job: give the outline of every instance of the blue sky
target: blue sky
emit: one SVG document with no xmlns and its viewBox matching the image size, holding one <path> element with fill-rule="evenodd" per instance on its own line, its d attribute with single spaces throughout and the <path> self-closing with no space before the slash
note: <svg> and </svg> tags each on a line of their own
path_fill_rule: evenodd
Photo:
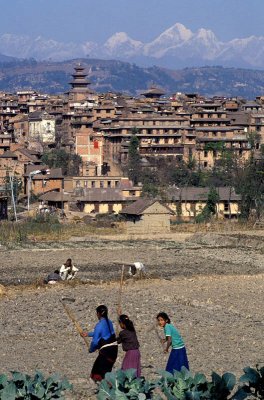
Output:
<svg viewBox="0 0 264 400">
<path fill-rule="evenodd" d="M 34 37 L 40 36 L 66 42 L 72 41 L 79 42 L 90 40 L 102 43 L 115 32 L 126 31 L 132 38 L 146 42 L 152 40 L 163 31 L 177 22 L 183 23 L 186 27 L 194 31 L 202 27 L 213 31 L 220 40 L 226 41 L 234 38 L 252 36 L 264 36 L 264 25 L 263 21 L 264 9 L 264 0 L 128 0 L 0 0 L 0 34 L 8 33 L 25 34 Z"/>
</svg>

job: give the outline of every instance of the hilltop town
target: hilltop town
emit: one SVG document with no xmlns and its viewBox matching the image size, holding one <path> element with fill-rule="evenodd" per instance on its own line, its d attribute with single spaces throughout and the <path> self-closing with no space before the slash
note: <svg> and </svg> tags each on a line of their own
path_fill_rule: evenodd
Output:
<svg viewBox="0 0 264 400">
<path fill-rule="evenodd" d="M 7 202 L 12 200 L 14 208 L 24 205 L 30 212 L 33 203 L 61 210 L 66 214 L 72 210 L 88 214 L 118 213 L 141 197 L 162 197 L 172 213 L 185 220 L 194 219 L 205 208 L 209 190 L 208 185 L 201 183 L 201 174 L 221 166 L 224 176 L 212 183 L 217 188 L 218 204 L 217 213 L 220 218 L 236 218 L 239 214 L 240 194 L 236 192 L 223 168 L 231 170 L 230 159 L 238 165 L 244 164 L 254 157 L 254 164 L 261 162 L 264 126 L 264 97 L 260 96 L 250 102 L 245 99 L 220 97 L 208 98 L 195 93 L 177 93 L 168 97 L 162 88 L 155 86 L 149 87 L 138 97 L 112 92 L 101 94 L 92 89 L 84 67 L 79 63 L 74 69 L 68 92 L 61 95 L 49 95 L 31 90 L 0 94 L 0 159 L 1 219 L 7 218 Z M 175 174 L 174 180 L 165 180 L 171 171 Z M 223 165 L 223 157 L 229 156 L 229 164 Z M 135 207 L 129 214 L 138 215 Z M 151 203 L 144 203 L 141 208 L 149 207 Z M 162 183 L 164 191 L 159 190 Z M 177 176 L 180 171 L 183 177 Z"/>
</svg>

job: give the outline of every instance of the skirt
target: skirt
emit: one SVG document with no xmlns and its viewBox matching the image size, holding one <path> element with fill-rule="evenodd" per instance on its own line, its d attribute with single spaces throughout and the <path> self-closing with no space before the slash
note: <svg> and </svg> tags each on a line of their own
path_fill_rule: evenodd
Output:
<svg viewBox="0 0 264 400">
<path fill-rule="evenodd" d="M 130 369 L 132 368 L 136 370 L 136 376 L 139 377 L 141 376 L 140 351 L 137 349 L 133 349 L 135 350 L 130 350 L 126 351 L 126 353 L 122 363 L 121 369 L 124 370 Z"/>
<path fill-rule="evenodd" d="M 177 349 L 172 349 L 167 363 L 166 370 L 167 371 L 171 373 L 173 373 L 174 370 L 181 371 L 181 369 L 184 365 L 185 368 L 189 370 L 189 365 L 187 356 L 186 349 L 184 346 L 183 348 Z"/>
<path fill-rule="evenodd" d="M 118 345 L 116 344 L 114 345 L 103 348 L 99 350 L 99 354 L 94 363 L 92 369 L 90 377 L 96 382 L 103 380 L 107 372 L 111 372 L 114 364 L 117 358 L 118 349 Z"/>
</svg>

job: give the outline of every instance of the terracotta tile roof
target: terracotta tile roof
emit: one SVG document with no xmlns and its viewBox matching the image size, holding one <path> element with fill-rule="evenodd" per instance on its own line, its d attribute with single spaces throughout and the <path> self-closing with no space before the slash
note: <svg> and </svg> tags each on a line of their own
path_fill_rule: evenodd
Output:
<svg viewBox="0 0 264 400">
<path fill-rule="evenodd" d="M 10 158 L 17 159 L 18 157 L 16 154 L 9 150 L 5 151 L 0 157 L 1 158 Z"/>
<path fill-rule="evenodd" d="M 123 214 L 132 215 L 139 215 L 143 214 L 145 210 L 155 203 L 160 201 L 156 199 L 154 199 L 141 198 L 124 208 L 121 213 Z M 168 213 L 174 214 L 172 213 L 174 212 L 168 208 L 170 207 L 168 207 L 163 204 L 162 205 L 163 207 L 167 209 Z"/>
<path fill-rule="evenodd" d="M 34 162 L 37 161 L 38 161 L 38 159 L 35 154 L 32 154 L 28 149 L 24 148 L 19 148 L 13 151 L 16 153 L 17 152 L 23 153 L 22 154 L 27 157 L 32 161 Z"/>
<path fill-rule="evenodd" d="M 41 173 L 41 172 L 34 175 L 32 177 L 33 180 L 50 179 L 62 179 L 63 177 L 61 168 L 50 168 L 46 165 L 27 165 L 26 172 L 23 176 L 27 176 L 34 171 L 43 171 L 43 173 Z M 46 173 L 46 170 L 49 170 L 49 174 Z"/>
<path fill-rule="evenodd" d="M 44 194 L 39 197 L 39 200 L 44 201 L 52 201 L 56 202 L 65 201 L 63 202 L 72 200 L 71 199 L 71 195 L 69 193 L 65 193 L 52 191 L 53 192 L 48 192 Z"/>
<path fill-rule="evenodd" d="M 79 196 L 76 196 L 76 200 L 82 202 L 115 202 L 119 201 L 123 202 L 127 201 L 127 198 L 122 195 L 122 191 L 118 188 L 119 189 L 111 188 L 95 188 L 93 189 L 86 189 L 88 190 L 83 189 L 83 194 Z"/>
<path fill-rule="evenodd" d="M 174 201 L 205 201 L 207 200 L 210 189 L 209 187 L 185 187 L 181 188 L 175 187 L 169 187 L 166 192 L 169 200 Z M 230 201 L 237 201 L 241 200 L 241 196 L 235 192 L 235 189 L 231 187 L 217 187 L 216 190 L 218 194 L 221 201 Z"/>
</svg>

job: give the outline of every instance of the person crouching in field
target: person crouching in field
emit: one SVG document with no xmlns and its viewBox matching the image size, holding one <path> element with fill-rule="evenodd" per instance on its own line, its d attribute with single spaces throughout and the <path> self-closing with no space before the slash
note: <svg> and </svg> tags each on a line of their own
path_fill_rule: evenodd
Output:
<svg viewBox="0 0 264 400">
<path fill-rule="evenodd" d="M 69 258 L 61 267 L 59 271 L 61 279 L 64 280 L 71 280 L 75 278 L 78 271 L 78 267 L 77 269 L 72 263 L 72 260 Z"/>
<path fill-rule="evenodd" d="M 171 323 L 169 316 L 165 312 L 161 312 L 157 315 L 158 325 L 164 329 L 165 340 L 164 338 L 162 343 L 166 343 L 166 346 L 164 352 L 167 353 L 171 345 L 172 349 L 167 363 L 166 370 L 171 373 L 175 370 L 180 371 L 183 366 L 189 370 L 189 365 L 185 345 L 181 336 L 177 329 Z"/>
<path fill-rule="evenodd" d="M 118 346 L 114 329 L 112 321 L 108 319 L 108 310 L 105 305 L 101 305 L 96 308 L 96 311 L 99 322 L 97 323 L 93 332 L 83 332 L 80 336 L 87 337 L 87 336 L 92 337 L 92 340 L 89 351 L 91 353 L 97 350 L 100 352 L 94 363 L 91 373 L 90 377 L 96 382 L 100 382 L 105 376 L 106 372 L 111 372 L 114 364 L 117 358 L 118 350 Z"/>
<path fill-rule="evenodd" d="M 121 314 L 118 319 L 121 329 L 122 329 L 119 334 L 117 338 L 117 342 L 122 344 L 123 351 L 127 352 L 123 360 L 121 369 L 126 370 L 132 368 L 136 370 L 136 376 L 139 377 L 141 376 L 140 353 L 139 348 L 139 344 L 133 322 L 129 318 L 126 314 Z"/>
<path fill-rule="evenodd" d="M 49 274 L 44 280 L 44 283 L 47 284 L 55 284 L 60 281 L 62 280 L 60 274 L 59 270 L 55 270 L 54 272 Z"/>
</svg>

